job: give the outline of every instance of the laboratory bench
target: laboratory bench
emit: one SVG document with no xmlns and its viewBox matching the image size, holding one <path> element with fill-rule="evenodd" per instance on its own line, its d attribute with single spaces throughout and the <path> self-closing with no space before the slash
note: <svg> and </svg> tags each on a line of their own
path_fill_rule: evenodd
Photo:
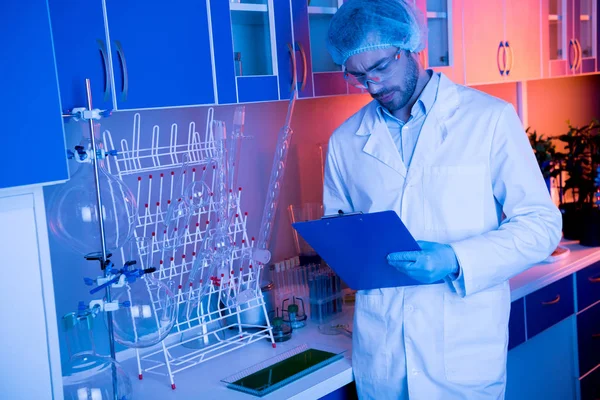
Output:
<svg viewBox="0 0 600 400">
<path fill-rule="evenodd" d="M 556 262 L 538 264 L 510 280 L 512 298 L 508 368 L 507 400 L 540 398 L 549 399 L 593 399 L 600 395 L 600 345 L 597 337 L 600 332 L 600 249 L 581 246 L 576 242 L 563 242 L 562 245 L 570 249 L 568 256 Z M 318 370 L 264 397 L 266 399 L 341 399 L 353 380 L 351 366 L 351 338 L 348 334 L 328 335 L 320 333 L 314 324 L 309 323 L 306 327 L 294 331 L 290 341 L 277 344 L 275 349 L 266 341 L 260 341 L 238 351 L 234 351 L 175 375 L 176 390 L 172 390 L 167 377 L 145 374 L 143 380 L 133 380 L 133 388 L 137 398 L 150 399 L 256 399 L 257 397 L 227 388 L 221 380 L 242 370 L 301 345 L 321 345 L 345 350 L 344 358 Z M 123 361 L 124 368 L 133 376 L 137 376 L 137 365 L 134 357 Z"/>
</svg>

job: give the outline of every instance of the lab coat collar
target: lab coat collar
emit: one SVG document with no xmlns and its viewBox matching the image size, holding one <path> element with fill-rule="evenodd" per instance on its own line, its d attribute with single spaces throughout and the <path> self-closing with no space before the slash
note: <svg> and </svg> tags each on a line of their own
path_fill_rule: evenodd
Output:
<svg viewBox="0 0 600 400">
<path fill-rule="evenodd" d="M 459 101 L 456 85 L 442 73 L 436 73 L 439 77 L 439 81 L 437 97 L 435 101 L 428 111 L 428 116 L 433 111 L 441 111 L 437 114 L 451 116 L 457 110 Z M 370 135 L 375 130 L 377 125 L 380 121 L 378 119 L 379 114 L 377 111 L 380 104 L 377 100 L 373 100 L 365 106 L 361 122 L 356 132 L 357 135 L 362 136 Z"/>
<path fill-rule="evenodd" d="M 427 115 L 417 142 L 411 165 L 419 165 L 428 154 L 432 154 L 443 142 L 446 137 L 447 133 L 444 123 L 446 119 L 453 115 L 458 107 L 459 100 L 457 90 L 457 86 L 442 73 L 438 73 L 440 78 L 436 100 Z M 370 135 L 362 150 L 383 162 L 406 178 L 407 170 L 393 140 L 387 131 L 384 119 L 380 117 L 377 111 L 379 104 L 375 99 L 363 109 L 362 121 L 356 133 L 360 136 Z"/>
<path fill-rule="evenodd" d="M 440 73 L 440 81 L 436 100 L 425 120 L 418 138 L 411 163 L 411 167 L 418 169 L 424 164 L 426 164 L 426 160 L 433 157 L 448 135 L 446 121 L 454 115 L 459 106 L 459 102 L 458 87 L 444 75 Z"/>
</svg>

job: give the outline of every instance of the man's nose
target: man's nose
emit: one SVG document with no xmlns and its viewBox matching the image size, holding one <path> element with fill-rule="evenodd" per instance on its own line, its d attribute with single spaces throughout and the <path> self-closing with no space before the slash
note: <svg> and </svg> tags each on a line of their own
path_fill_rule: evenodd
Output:
<svg viewBox="0 0 600 400">
<path fill-rule="evenodd" d="M 367 90 L 371 95 L 375 95 L 382 91 L 381 84 L 370 80 L 367 80 L 365 83 Z"/>
</svg>

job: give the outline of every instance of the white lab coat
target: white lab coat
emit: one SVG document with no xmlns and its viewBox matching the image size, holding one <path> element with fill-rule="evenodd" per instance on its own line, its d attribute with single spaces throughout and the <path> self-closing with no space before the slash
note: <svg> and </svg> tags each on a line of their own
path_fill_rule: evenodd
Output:
<svg viewBox="0 0 600 400">
<path fill-rule="evenodd" d="M 383 120 L 376 114 L 377 102 L 371 102 L 350 118 L 334 132 L 329 142 L 324 189 L 324 214 L 335 214 L 338 210 L 370 212 L 395 210 L 416 239 L 452 244 L 462 271 L 459 279 L 436 285 L 358 291 L 356 299 L 353 342 L 353 370 L 360 399 L 471 400 L 504 398 L 510 303 L 508 279 L 547 257 L 554 250 L 560 239 L 562 226 L 560 213 L 551 200 L 526 135 L 512 105 L 474 89 L 454 84 L 441 73 L 437 98 L 425 120 L 410 166 L 407 170 Z"/>
</svg>

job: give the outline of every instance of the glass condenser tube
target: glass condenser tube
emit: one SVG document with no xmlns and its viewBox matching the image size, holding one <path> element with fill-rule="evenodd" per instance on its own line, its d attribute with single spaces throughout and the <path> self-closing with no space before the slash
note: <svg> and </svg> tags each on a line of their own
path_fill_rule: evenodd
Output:
<svg viewBox="0 0 600 400">
<path fill-rule="evenodd" d="M 257 244 L 257 249 L 266 249 L 270 240 L 271 233 L 277 207 L 282 180 L 284 173 L 289 147 L 293 133 L 290 124 L 296 100 L 296 91 L 294 88 L 289 103 L 285 123 L 279 133 L 271 173 L 266 200 L 260 227 L 259 238 Z"/>
</svg>

